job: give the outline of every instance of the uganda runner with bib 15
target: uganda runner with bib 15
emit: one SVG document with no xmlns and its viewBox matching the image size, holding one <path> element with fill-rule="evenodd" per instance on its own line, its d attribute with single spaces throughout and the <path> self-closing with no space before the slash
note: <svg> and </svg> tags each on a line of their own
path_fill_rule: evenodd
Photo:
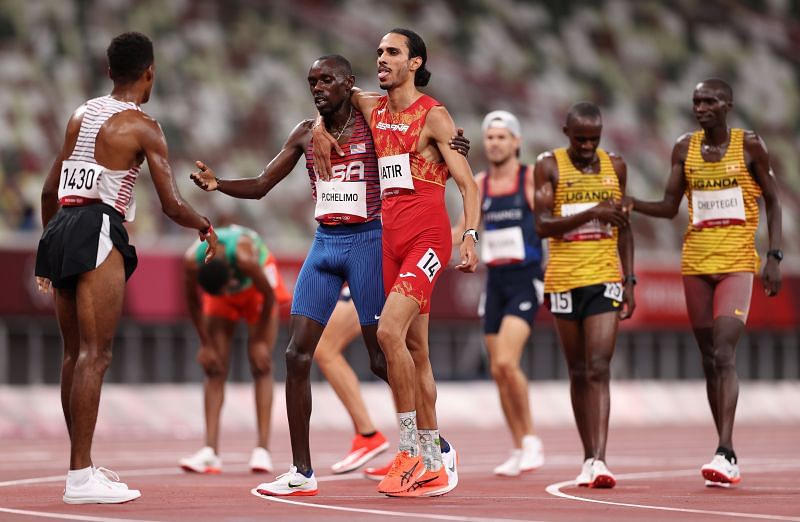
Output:
<svg viewBox="0 0 800 522">
<path fill-rule="evenodd" d="M 602 121 L 599 109 L 594 103 L 578 102 L 569 110 L 563 130 L 569 141 L 569 147 L 546 152 L 539 156 L 534 170 L 536 228 L 539 236 L 549 238 L 550 255 L 545 274 L 545 289 L 567 362 L 573 411 L 584 450 L 584 463 L 575 483 L 580 486 L 611 488 L 617 483 L 607 467 L 605 455 L 610 407 L 609 368 L 616 341 L 619 320 L 630 317 L 634 309 L 633 240 L 628 223 L 629 216 L 620 205 L 627 179 L 626 165 L 621 157 L 598 148 L 601 136 Z M 620 263 L 626 277 L 620 278 Z"/>
</svg>

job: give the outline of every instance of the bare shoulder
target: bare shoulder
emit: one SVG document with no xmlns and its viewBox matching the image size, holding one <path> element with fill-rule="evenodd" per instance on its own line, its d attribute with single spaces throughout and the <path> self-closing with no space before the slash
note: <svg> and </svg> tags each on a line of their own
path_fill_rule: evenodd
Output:
<svg viewBox="0 0 800 522">
<path fill-rule="evenodd" d="M 439 125 L 453 124 L 453 120 L 448 110 L 442 105 L 438 105 L 431 108 L 428 113 L 426 119 L 426 124 Z"/>
<path fill-rule="evenodd" d="M 546 151 L 539 154 L 536 159 L 535 166 L 538 167 L 541 165 L 541 167 L 546 167 L 551 165 L 555 166 L 556 162 L 554 153 L 551 149 L 550 151 Z"/>
<path fill-rule="evenodd" d="M 743 140 L 745 149 L 749 152 L 767 152 L 767 147 L 765 141 L 755 131 L 751 130 L 744 130 Z"/>
<path fill-rule="evenodd" d="M 624 168 L 626 164 L 622 156 L 617 153 L 613 152 L 607 152 L 610 159 L 615 170 L 619 171 L 620 168 Z"/>
<path fill-rule="evenodd" d="M 298 123 L 289 134 L 286 140 L 286 146 L 291 147 L 299 147 L 304 149 L 310 141 L 312 136 L 312 131 L 315 124 L 315 119 L 305 119 Z"/>
<path fill-rule="evenodd" d="M 676 149 L 684 149 L 688 150 L 689 145 L 694 134 L 694 132 L 686 132 L 677 138 L 674 147 Z"/>
<path fill-rule="evenodd" d="M 357 87 L 353 87 L 351 91 L 351 101 L 362 114 L 366 117 L 368 117 L 368 115 L 377 104 L 379 100 L 383 95 L 383 94 L 376 92 L 365 91 Z"/>
</svg>

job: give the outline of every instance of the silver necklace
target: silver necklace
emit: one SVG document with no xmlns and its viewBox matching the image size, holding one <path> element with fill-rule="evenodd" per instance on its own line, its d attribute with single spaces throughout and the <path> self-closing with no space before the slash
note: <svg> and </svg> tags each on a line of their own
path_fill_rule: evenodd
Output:
<svg viewBox="0 0 800 522">
<path fill-rule="evenodd" d="M 352 117 L 352 111 L 353 113 L 352 106 L 351 105 L 348 118 L 344 125 L 341 128 L 334 136 L 337 142 L 345 130 L 349 125 Z"/>
</svg>

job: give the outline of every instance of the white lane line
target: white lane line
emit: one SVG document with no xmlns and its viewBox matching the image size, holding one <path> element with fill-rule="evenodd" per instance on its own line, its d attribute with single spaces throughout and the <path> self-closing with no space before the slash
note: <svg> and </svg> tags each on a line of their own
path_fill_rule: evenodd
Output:
<svg viewBox="0 0 800 522">
<path fill-rule="evenodd" d="M 71 520 L 89 522 L 161 522 L 156 520 L 134 519 L 129 519 L 72 514 L 14 509 L 10 508 L 0 507 L 0 513 L 6 513 L 25 516 L 65 520 Z M 0 487 L 7 487 L 63 481 L 66 479 L 66 475 L 54 475 L 48 476 L 0 482 Z M 126 471 L 124 476 L 143 476 L 173 474 L 181 474 L 185 472 L 174 467 L 165 468 L 134 470 Z"/>
<path fill-rule="evenodd" d="M 0 513 L 6 513 L 27 516 L 65 520 L 70 520 L 90 522 L 159 522 L 159 521 L 140 519 L 130 519 L 103 517 L 84 515 L 76 515 L 57 513 L 52 513 L 13 509 L 0 507 Z"/>
<path fill-rule="evenodd" d="M 494 517 L 490 518 L 460 516 L 456 515 L 441 515 L 430 513 L 412 513 L 405 511 L 395 511 L 375 509 L 344 507 L 318 503 L 305 502 L 279 497 L 266 496 L 259 494 L 254 487 L 250 492 L 260 499 L 303 507 L 327 510 L 369 514 L 384 516 L 389 516 L 405 518 L 414 518 L 451 521 L 464 522 L 545 522 L 540 520 L 526 519 L 522 520 L 498 518 Z"/>
<path fill-rule="evenodd" d="M 624 507 L 663 511 L 745 518 L 791 522 L 800 522 L 800 517 L 764 514 L 695 509 L 620 502 L 575 496 L 562 492 L 561 488 L 575 485 L 573 480 L 551 484 L 546 487 L 546 492 L 554 496 L 570 500 Z M 696 475 L 697 470 L 672 470 L 674 471 L 633 473 L 617 475 L 617 478 L 630 479 L 663 478 L 678 476 Z M 791 464 L 784 466 L 772 466 L 770 470 L 780 467 L 791 469 L 798 467 Z M 749 469 L 748 473 L 756 473 L 756 470 Z"/>
</svg>

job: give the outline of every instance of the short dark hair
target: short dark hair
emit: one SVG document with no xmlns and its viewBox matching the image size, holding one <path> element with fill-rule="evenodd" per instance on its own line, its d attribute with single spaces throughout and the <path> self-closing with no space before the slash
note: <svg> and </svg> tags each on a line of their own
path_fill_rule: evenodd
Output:
<svg viewBox="0 0 800 522">
<path fill-rule="evenodd" d="M 733 102 L 733 91 L 730 85 L 725 81 L 719 78 L 710 78 L 700 82 L 700 84 L 703 84 L 721 93 L 725 99 L 729 102 Z"/>
<path fill-rule="evenodd" d="M 351 76 L 353 75 L 351 63 L 344 56 L 337 54 L 330 54 L 319 57 L 316 61 L 321 62 L 323 61 L 330 62 L 343 73 L 347 76 Z"/>
<path fill-rule="evenodd" d="M 107 50 L 107 55 L 111 79 L 116 82 L 123 83 L 132 83 L 139 79 L 144 72 L 154 61 L 154 54 L 152 41 L 142 33 L 136 32 L 126 32 L 115 37 L 111 42 Z"/>
<path fill-rule="evenodd" d="M 218 258 L 212 258 L 209 262 L 202 265 L 198 272 L 198 283 L 204 291 L 212 295 L 217 295 L 221 294 L 224 287 L 227 283 L 230 277 L 230 271 L 227 262 Z"/>
<path fill-rule="evenodd" d="M 599 108 L 595 103 L 587 101 L 580 101 L 572 105 L 567 114 L 566 121 L 567 125 L 572 118 L 587 119 L 601 119 L 601 113 Z"/>
<path fill-rule="evenodd" d="M 415 86 L 425 86 L 430 82 L 431 73 L 426 69 L 427 59 L 427 53 L 426 46 L 423 40 L 418 34 L 411 30 L 403 28 L 395 28 L 389 32 L 402 35 L 406 37 L 409 51 L 409 58 L 422 57 L 422 64 L 416 72 L 414 82 Z"/>
</svg>

